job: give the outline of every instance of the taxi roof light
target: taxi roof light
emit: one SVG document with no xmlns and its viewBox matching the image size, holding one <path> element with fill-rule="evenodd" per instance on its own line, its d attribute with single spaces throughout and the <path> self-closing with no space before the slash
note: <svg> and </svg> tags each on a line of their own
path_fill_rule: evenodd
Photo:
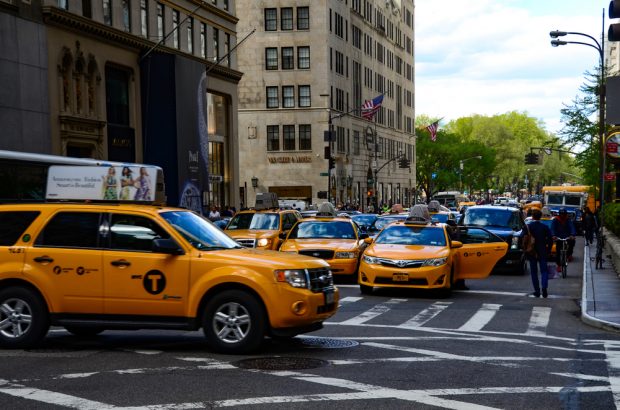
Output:
<svg viewBox="0 0 620 410">
<path fill-rule="evenodd" d="M 316 215 L 318 217 L 336 217 L 337 215 L 336 210 L 333 204 L 329 202 L 324 202 L 319 206 L 318 211 Z"/>
<path fill-rule="evenodd" d="M 412 224 L 428 224 L 431 220 L 431 219 L 428 207 L 426 204 L 415 204 L 411 209 L 407 218 L 405 222 Z"/>
</svg>

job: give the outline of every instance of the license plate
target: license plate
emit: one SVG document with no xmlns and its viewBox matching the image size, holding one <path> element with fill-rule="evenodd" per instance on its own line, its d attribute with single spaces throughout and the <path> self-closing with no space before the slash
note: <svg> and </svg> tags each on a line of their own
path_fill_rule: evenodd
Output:
<svg viewBox="0 0 620 410">
<path fill-rule="evenodd" d="M 393 274 L 393 281 L 396 282 L 407 282 L 409 279 L 408 274 L 400 274 L 397 273 Z"/>
<path fill-rule="evenodd" d="M 324 293 L 325 301 L 325 305 L 333 304 L 334 302 L 334 291 L 332 290 L 328 291 L 325 291 Z"/>
</svg>

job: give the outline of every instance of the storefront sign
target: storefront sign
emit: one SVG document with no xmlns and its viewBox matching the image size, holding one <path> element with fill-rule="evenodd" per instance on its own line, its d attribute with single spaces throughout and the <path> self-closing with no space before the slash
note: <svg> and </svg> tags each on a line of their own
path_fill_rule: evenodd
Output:
<svg viewBox="0 0 620 410">
<path fill-rule="evenodd" d="M 309 156 L 292 156 L 272 157 L 268 157 L 268 159 L 269 163 L 273 164 L 286 163 L 312 163 L 312 156 L 308 155 Z"/>
</svg>

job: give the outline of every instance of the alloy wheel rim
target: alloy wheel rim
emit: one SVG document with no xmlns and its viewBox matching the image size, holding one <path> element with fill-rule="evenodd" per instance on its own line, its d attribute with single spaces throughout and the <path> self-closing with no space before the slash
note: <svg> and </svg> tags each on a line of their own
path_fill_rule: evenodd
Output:
<svg viewBox="0 0 620 410">
<path fill-rule="evenodd" d="M 7 338 L 15 339 L 21 337 L 28 332 L 32 323 L 32 310 L 28 303 L 21 299 L 12 298 L 4 301 L 0 306 L 0 334 Z"/>
<path fill-rule="evenodd" d="M 248 310 L 241 304 L 234 302 L 229 302 L 219 307 L 214 315 L 212 323 L 213 329 L 219 340 L 226 343 L 238 343 L 245 339 L 250 331 L 251 327 L 251 320 Z"/>
</svg>

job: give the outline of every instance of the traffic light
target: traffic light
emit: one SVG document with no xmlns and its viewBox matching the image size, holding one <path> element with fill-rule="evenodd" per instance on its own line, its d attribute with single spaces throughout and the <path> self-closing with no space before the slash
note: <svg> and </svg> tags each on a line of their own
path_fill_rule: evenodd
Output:
<svg viewBox="0 0 620 410">
<path fill-rule="evenodd" d="M 527 154 L 525 154 L 525 164 L 529 164 L 534 165 L 539 163 L 539 154 L 531 152 Z"/>
<path fill-rule="evenodd" d="M 367 191 L 367 197 L 372 197 L 373 195 L 373 189 L 371 188 L 370 187 Z"/>
<path fill-rule="evenodd" d="M 404 157 L 399 160 L 399 168 L 409 168 L 410 166 L 410 160 Z"/>
<path fill-rule="evenodd" d="M 609 18 L 612 19 L 620 18 L 620 0 L 614 0 L 610 1 L 608 9 Z M 613 42 L 614 41 L 620 41 L 620 23 L 610 24 L 608 30 L 608 40 Z"/>
</svg>

